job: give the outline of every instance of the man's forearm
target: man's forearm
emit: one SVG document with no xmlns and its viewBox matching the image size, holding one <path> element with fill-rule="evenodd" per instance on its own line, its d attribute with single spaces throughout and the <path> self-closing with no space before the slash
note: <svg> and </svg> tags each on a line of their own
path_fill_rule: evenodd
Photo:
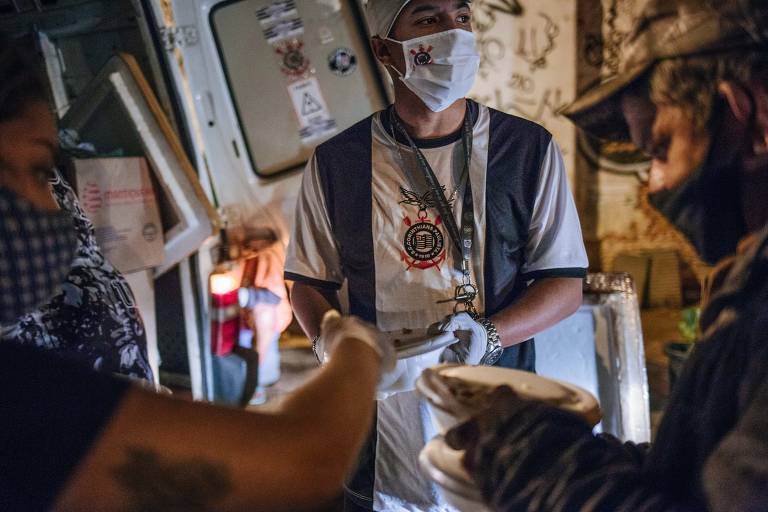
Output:
<svg viewBox="0 0 768 512">
<path fill-rule="evenodd" d="M 341 340 L 345 345 L 322 370 L 272 412 L 248 412 L 154 395 L 139 389 L 131 389 L 59 497 L 55 510 L 268 510 L 283 511 L 314 510 L 337 494 L 370 427 L 374 405 L 373 397 L 379 373 L 380 356 L 366 344 L 353 340 Z"/>
<path fill-rule="evenodd" d="M 326 292 L 302 283 L 297 282 L 292 286 L 291 297 L 291 304 L 295 315 L 300 325 L 307 336 L 311 339 L 320 334 L 320 325 L 324 314 L 329 310 L 335 307 L 338 309 L 337 301 L 333 292 Z"/>
<path fill-rule="evenodd" d="M 490 317 L 500 335 L 502 346 L 506 347 L 520 343 L 555 324 L 574 313 L 582 303 L 582 278 L 544 278 L 535 282 L 532 286 L 527 289 L 519 299 L 509 306 Z"/>
</svg>

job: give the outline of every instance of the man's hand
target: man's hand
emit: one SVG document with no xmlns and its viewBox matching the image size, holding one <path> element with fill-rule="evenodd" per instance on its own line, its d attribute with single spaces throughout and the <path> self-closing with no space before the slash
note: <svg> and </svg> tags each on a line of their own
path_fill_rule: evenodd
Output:
<svg viewBox="0 0 768 512">
<path fill-rule="evenodd" d="M 485 446 L 497 435 L 501 433 L 499 430 L 509 419 L 514 418 L 525 404 L 526 400 L 522 399 L 508 386 L 500 386 L 492 392 L 489 405 L 485 410 L 448 431 L 445 438 L 447 443 L 451 448 L 465 451 L 463 462 L 467 470 L 472 474 L 475 469 L 482 466 L 483 461 L 489 457 L 488 449 L 493 447 Z"/>
<path fill-rule="evenodd" d="M 446 348 L 442 358 L 443 361 L 474 365 L 479 364 L 487 350 L 488 338 L 485 327 L 476 321 L 467 312 L 461 312 L 447 317 L 441 322 L 430 327 L 448 333 L 452 333 L 460 341 Z"/>
<path fill-rule="evenodd" d="M 333 355 L 334 351 L 344 349 L 337 347 L 342 340 L 355 340 L 363 342 L 373 349 L 382 359 L 382 373 L 392 370 L 396 362 L 396 354 L 392 344 L 384 341 L 375 327 L 354 316 L 348 316 L 342 317 L 337 310 L 331 310 L 325 313 L 321 325 L 321 331 L 316 348 L 316 352 L 321 362 L 327 362 Z"/>
<path fill-rule="evenodd" d="M 478 485 L 486 502 L 501 505 L 505 500 L 524 492 L 525 486 L 543 475 L 536 473 L 557 462 L 558 458 L 579 440 L 592 438 L 590 426 L 578 416 L 538 401 L 521 398 L 510 387 L 502 386 L 493 391 L 488 408 L 471 419 L 451 429 L 446 435 L 446 441 L 451 448 L 464 451 L 463 464 Z"/>
</svg>

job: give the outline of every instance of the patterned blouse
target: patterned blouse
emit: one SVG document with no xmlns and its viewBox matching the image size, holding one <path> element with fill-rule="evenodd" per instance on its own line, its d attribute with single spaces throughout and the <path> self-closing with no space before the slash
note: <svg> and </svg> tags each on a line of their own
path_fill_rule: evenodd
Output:
<svg viewBox="0 0 768 512">
<path fill-rule="evenodd" d="M 78 239 L 78 247 L 72 266 L 60 293 L 52 298 L 47 304 L 19 318 L 15 324 L 0 326 L 0 340 L 49 349 L 67 358 L 85 363 L 99 371 L 121 374 L 151 381 L 153 377 L 147 354 L 146 332 L 131 290 L 122 275 L 106 260 L 97 244 L 92 224 L 83 211 L 73 190 L 57 171 L 50 184 L 60 208 L 72 214 Z"/>
</svg>

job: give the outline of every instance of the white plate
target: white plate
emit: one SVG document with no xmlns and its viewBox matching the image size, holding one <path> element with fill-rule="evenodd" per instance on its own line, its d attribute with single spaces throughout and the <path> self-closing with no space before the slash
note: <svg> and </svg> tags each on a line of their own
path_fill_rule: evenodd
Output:
<svg viewBox="0 0 768 512">
<path fill-rule="evenodd" d="M 416 330 L 406 333 L 396 331 L 383 333 L 385 337 L 389 338 L 394 345 L 398 360 L 422 355 L 436 350 L 443 349 L 459 341 L 456 337 L 447 337 L 443 334 L 427 334 L 425 330 Z M 440 338 L 445 338 L 438 342 L 434 342 Z"/>
</svg>

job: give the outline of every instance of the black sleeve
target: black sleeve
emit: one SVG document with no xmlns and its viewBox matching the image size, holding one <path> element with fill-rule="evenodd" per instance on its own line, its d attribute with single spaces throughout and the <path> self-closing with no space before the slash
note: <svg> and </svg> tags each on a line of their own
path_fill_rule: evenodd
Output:
<svg viewBox="0 0 768 512">
<path fill-rule="evenodd" d="M 106 425 L 130 384 L 63 360 L 50 353 L 35 348 L 0 343 L 0 511 L 21 511 L 48 510 L 68 478 Z"/>
</svg>

